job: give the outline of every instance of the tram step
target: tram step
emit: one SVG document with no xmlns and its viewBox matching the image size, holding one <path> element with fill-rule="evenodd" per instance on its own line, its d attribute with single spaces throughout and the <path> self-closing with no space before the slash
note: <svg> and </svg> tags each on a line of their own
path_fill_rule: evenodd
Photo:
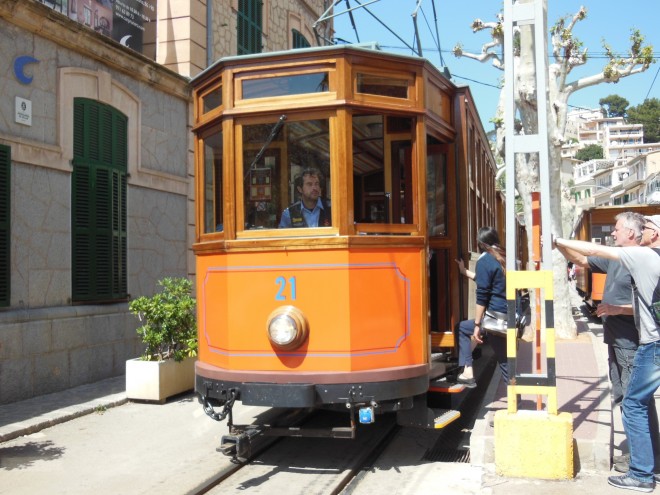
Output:
<svg viewBox="0 0 660 495">
<path fill-rule="evenodd" d="M 452 422 L 461 417 L 461 412 L 456 410 L 438 409 L 431 410 L 437 415 L 434 419 L 434 429 L 441 429 Z"/>
<path fill-rule="evenodd" d="M 400 410 L 397 413 L 397 423 L 402 426 L 414 427 L 428 429 L 441 429 L 460 417 L 460 411 L 451 409 L 437 409 L 428 407 L 426 393 L 413 397 L 413 405 L 412 409 Z"/>
<path fill-rule="evenodd" d="M 459 393 L 465 390 L 465 385 L 449 381 L 443 378 L 444 379 L 439 379 L 430 381 L 429 386 L 429 392 L 440 393 L 451 393 L 449 394 Z"/>
</svg>

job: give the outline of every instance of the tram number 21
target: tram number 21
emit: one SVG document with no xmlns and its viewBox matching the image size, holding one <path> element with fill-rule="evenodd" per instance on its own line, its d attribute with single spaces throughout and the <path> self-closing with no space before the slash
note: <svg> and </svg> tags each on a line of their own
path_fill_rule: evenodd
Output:
<svg viewBox="0 0 660 495">
<path fill-rule="evenodd" d="M 277 293 L 274 299 L 278 301 L 292 300 L 296 300 L 296 277 L 291 277 L 287 280 L 285 277 L 281 276 L 276 279 L 275 283 L 278 287 Z"/>
</svg>

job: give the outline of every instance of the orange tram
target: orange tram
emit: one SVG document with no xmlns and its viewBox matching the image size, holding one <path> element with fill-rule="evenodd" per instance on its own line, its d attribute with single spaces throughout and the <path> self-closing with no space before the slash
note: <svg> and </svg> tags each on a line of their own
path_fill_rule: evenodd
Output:
<svg viewBox="0 0 660 495">
<path fill-rule="evenodd" d="M 615 245 L 611 233 L 616 222 L 615 217 L 620 213 L 628 211 L 634 211 L 644 215 L 652 215 L 660 213 L 660 205 L 620 205 L 618 206 L 598 206 L 583 210 L 580 214 L 573 229 L 572 238 L 585 241 L 608 245 Z M 591 313 L 595 314 L 597 306 L 601 303 L 605 284 L 606 274 L 593 273 L 589 268 L 585 268 L 575 265 L 575 286 L 577 291 L 582 298 Z"/>
<path fill-rule="evenodd" d="M 357 423 L 372 423 L 380 413 L 396 413 L 399 424 L 438 428 L 459 416 L 460 412 L 431 410 L 426 401 L 430 391 L 449 392 L 461 390 L 444 379 L 456 370 L 454 324 L 468 316 L 468 284 L 460 276 L 454 260 L 476 250 L 476 230 L 483 225 L 503 226 L 502 198 L 495 188 L 495 163 L 468 87 L 457 87 L 426 60 L 356 46 L 333 46 L 221 59 L 193 79 L 196 216 L 196 289 L 198 301 L 199 348 L 195 388 L 209 417 L 228 420 L 230 431 L 223 439 L 223 452 L 240 456 L 249 450 L 249 439 L 256 434 L 288 434 L 262 425 L 234 425 L 231 414 L 233 403 L 288 408 L 335 409 L 347 412 L 347 427 L 330 428 L 323 435 L 354 438 Z M 304 429 L 295 429 L 295 436 L 305 436 Z"/>
</svg>

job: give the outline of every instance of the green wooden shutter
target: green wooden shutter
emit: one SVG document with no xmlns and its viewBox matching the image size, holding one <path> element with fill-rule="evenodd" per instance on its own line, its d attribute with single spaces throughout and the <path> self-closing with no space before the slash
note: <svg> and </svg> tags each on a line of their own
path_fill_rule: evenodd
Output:
<svg viewBox="0 0 660 495">
<path fill-rule="evenodd" d="M 237 54 L 239 55 L 255 53 L 261 53 L 262 49 L 262 9 L 263 4 L 261 0 L 239 0 L 239 7 L 237 17 L 237 37 L 238 41 Z"/>
<path fill-rule="evenodd" d="M 92 100 L 77 98 L 74 102 L 74 159 L 72 211 L 73 238 L 72 265 L 73 301 L 108 301 L 123 299 L 127 296 L 126 258 L 127 252 L 126 232 L 127 146 L 128 119 L 115 109 Z"/>
<path fill-rule="evenodd" d="M 11 150 L 8 146 L 0 145 L 0 307 L 4 307 L 9 306 L 10 302 L 10 204 L 10 186 Z"/>
</svg>

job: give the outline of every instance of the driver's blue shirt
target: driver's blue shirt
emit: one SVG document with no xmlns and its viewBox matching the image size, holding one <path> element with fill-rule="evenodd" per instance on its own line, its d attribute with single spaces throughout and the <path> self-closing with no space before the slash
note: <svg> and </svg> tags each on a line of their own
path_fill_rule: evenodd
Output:
<svg viewBox="0 0 660 495">
<path fill-rule="evenodd" d="M 316 206 L 311 210 L 305 207 L 301 200 L 301 211 L 307 227 L 318 227 L 320 212 L 323 208 L 322 199 L 318 197 Z M 279 224 L 279 228 L 292 228 L 292 224 L 290 216 L 289 207 L 283 211 L 281 219 Z"/>
</svg>

